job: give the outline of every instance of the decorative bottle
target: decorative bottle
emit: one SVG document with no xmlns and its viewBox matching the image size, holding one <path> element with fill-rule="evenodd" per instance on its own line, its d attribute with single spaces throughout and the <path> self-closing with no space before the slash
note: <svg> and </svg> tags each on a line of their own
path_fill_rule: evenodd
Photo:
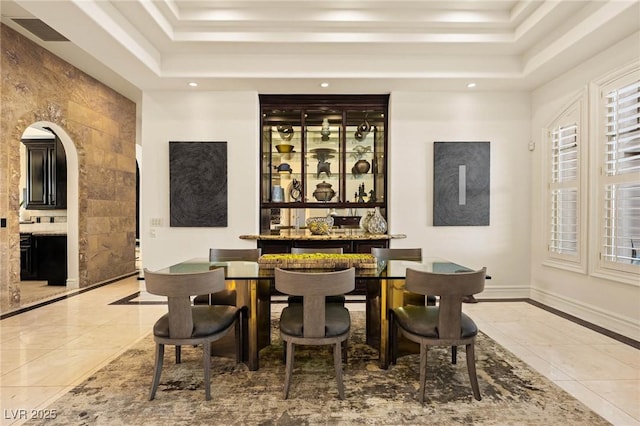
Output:
<svg viewBox="0 0 640 426">
<path fill-rule="evenodd" d="M 376 207 L 373 213 L 368 221 L 366 225 L 368 232 L 374 234 L 382 234 L 386 233 L 387 229 L 387 223 L 380 211 L 380 207 Z"/>
<path fill-rule="evenodd" d="M 330 125 L 328 119 L 324 118 L 322 122 L 321 133 L 321 137 L 322 141 L 328 141 L 331 133 L 330 129 Z"/>
<path fill-rule="evenodd" d="M 361 217 L 359 224 L 360 229 L 365 232 L 369 232 L 368 229 L 368 223 L 371 218 L 372 218 L 373 212 L 369 210 L 366 214 Z"/>
</svg>

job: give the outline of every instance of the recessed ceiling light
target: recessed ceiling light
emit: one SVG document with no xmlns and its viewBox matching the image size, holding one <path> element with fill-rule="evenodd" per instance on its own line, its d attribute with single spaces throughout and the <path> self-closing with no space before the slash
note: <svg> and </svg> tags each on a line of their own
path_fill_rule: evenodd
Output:
<svg viewBox="0 0 640 426">
<path fill-rule="evenodd" d="M 324 82 L 320 83 L 320 86 L 324 88 L 325 88 L 329 87 L 329 83 L 327 82 Z"/>
<path fill-rule="evenodd" d="M 476 87 L 476 83 L 472 82 L 467 84 L 467 88 L 474 88 Z"/>
<path fill-rule="evenodd" d="M 198 85 L 198 83 L 194 82 L 190 82 L 187 84 L 191 87 L 197 87 Z"/>
</svg>

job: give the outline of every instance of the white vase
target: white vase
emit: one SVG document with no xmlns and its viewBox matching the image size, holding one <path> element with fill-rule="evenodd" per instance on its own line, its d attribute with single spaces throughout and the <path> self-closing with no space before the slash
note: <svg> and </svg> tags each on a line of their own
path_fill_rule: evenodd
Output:
<svg viewBox="0 0 640 426">
<path fill-rule="evenodd" d="M 328 119 L 324 118 L 322 122 L 322 123 L 321 131 L 322 141 L 328 141 L 331 133 L 330 129 L 330 125 Z"/>
<path fill-rule="evenodd" d="M 368 232 L 374 234 L 382 234 L 386 233 L 387 229 L 387 223 L 380 211 L 380 207 L 376 207 L 371 217 L 366 224 Z"/>
<path fill-rule="evenodd" d="M 373 214 L 373 213 L 371 210 L 361 217 L 359 224 L 360 229 L 365 232 L 368 232 L 368 228 L 367 225 Z"/>
</svg>

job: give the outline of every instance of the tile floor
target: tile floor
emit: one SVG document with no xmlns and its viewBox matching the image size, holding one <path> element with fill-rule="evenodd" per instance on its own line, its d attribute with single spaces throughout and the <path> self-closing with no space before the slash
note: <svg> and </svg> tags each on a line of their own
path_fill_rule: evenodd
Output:
<svg viewBox="0 0 640 426">
<path fill-rule="evenodd" d="M 0 321 L 0 400 L 2 425 L 17 425 L 25 422 L 19 419 L 21 413 L 44 408 L 55 409 L 55 400 L 148 334 L 153 323 L 167 308 L 162 305 L 108 305 L 113 302 L 140 290 L 142 299 L 154 297 L 144 293 L 144 283 L 134 276 Z M 524 302 L 483 302 L 463 307 L 473 317 L 484 332 L 615 425 L 640 425 L 640 351 Z M 362 304 L 350 304 L 349 309 L 362 309 Z"/>
</svg>

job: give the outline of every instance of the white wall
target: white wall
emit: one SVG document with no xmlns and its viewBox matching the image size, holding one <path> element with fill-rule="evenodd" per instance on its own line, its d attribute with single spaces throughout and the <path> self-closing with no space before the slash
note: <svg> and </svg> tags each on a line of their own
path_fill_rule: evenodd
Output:
<svg viewBox="0 0 640 426">
<path fill-rule="evenodd" d="M 143 266 L 153 270 L 165 267 L 193 257 L 208 257 L 209 247 L 250 248 L 255 247 L 255 242 L 238 239 L 240 234 L 254 234 L 258 231 L 259 113 L 259 102 L 257 92 L 196 92 L 182 91 L 178 92 L 144 92 L 142 103 L 141 137 L 143 156 L 141 171 L 141 246 Z M 169 226 L 169 141 L 226 141 L 228 158 L 228 226 L 219 228 L 173 228 Z M 158 218 L 162 220 L 161 226 L 151 228 L 151 218 Z M 155 238 L 150 235 L 155 232 Z"/>
<path fill-rule="evenodd" d="M 466 266 L 477 268 L 485 266 L 492 277 L 487 283 L 482 297 L 529 297 L 530 195 L 530 158 L 532 153 L 528 151 L 530 106 L 529 96 L 524 93 L 487 93 L 469 92 L 392 93 L 390 103 L 390 135 L 389 139 L 390 183 L 390 232 L 406 234 L 408 238 L 401 240 L 392 240 L 392 247 L 421 247 L 426 256 L 443 257 Z M 434 227 L 432 210 L 433 194 L 433 141 L 487 141 L 491 142 L 490 226 L 479 226 Z"/>
<path fill-rule="evenodd" d="M 568 74 L 560 83 L 553 82 L 535 91 L 533 104 L 529 93 L 441 92 L 395 92 L 391 94 L 389 148 L 389 214 L 390 232 L 407 234 L 407 239 L 392 240 L 392 247 L 422 247 L 426 256 L 440 256 L 470 267 L 486 266 L 491 277 L 482 297 L 530 297 L 632 337 L 639 338 L 630 323 L 638 322 L 638 289 L 631 286 L 591 278 L 542 266 L 540 241 L 542 212 L 540 207 L 542 192 L 540 127 L 563 101 L 586 83 L 594 71 L 603 71 L 621 60 L 618 55 L 610 53 Z M 207 255 L 209 246 L 246 247 L 255 247 L 255 242 L 240 240 L 238 235 L 258 233 L 259 102 L 257 93 L 251 92 L 148 92 L 143 95 L 141 140 L 143 148 L 141 237 L 144 266 L 155 270 L 189 258 Z M 228 142 L 229 166 L 229 226 L 225 228 L 169 228 L 169 205 L 168 142 L 172 140 L 215 140 Z M 490 225 L 482 227 L 432 227 L 433 141 L 491 141 L 491 206 Z M 162 226 L 155 228 L 156 238 L 151 238 L 150 218 L 162 218 Z M 533 139 L 537 149 L 529 152 L 528 145 Z M 628 54 L 633 42 L 621 47 Z"/>
<path fill-rule="evenodd" d="M 544 154 L 542 136 L 542 128 L 548 125 L 552 117 L 561 112 L 576 93 L 586 90 L 590 82 L 594 81 L 639 58 L 640 33 L 637 33 L 597 56 L 568 72 L 560 78 L 546 84 L 532 93 L 532 116 L 531 137 L 536 143 L 538 147 L 533 158 L 533 190 L 532 207 L 535 212 L 532 223 L 531 294 L 533 299 L 593 323 L 640 341 L 640 283 L 633 285 L 593 277 L 585 273 L 571 272 L 543 265 L 546 252 L 543 203 L 545 191 Z M 589 196 L 596 192 L 588 187 L 585 193 Z M 593 218 L 592 212 L 587 212 L 586 219 Z M 589 145 L 587 140 L 583 140 L 583 149 Z M 593 181 L 594 176 L 589 176 L 587 181 Z M 592 241 L 595 233 L 588 236 Z"/>
</svg>

